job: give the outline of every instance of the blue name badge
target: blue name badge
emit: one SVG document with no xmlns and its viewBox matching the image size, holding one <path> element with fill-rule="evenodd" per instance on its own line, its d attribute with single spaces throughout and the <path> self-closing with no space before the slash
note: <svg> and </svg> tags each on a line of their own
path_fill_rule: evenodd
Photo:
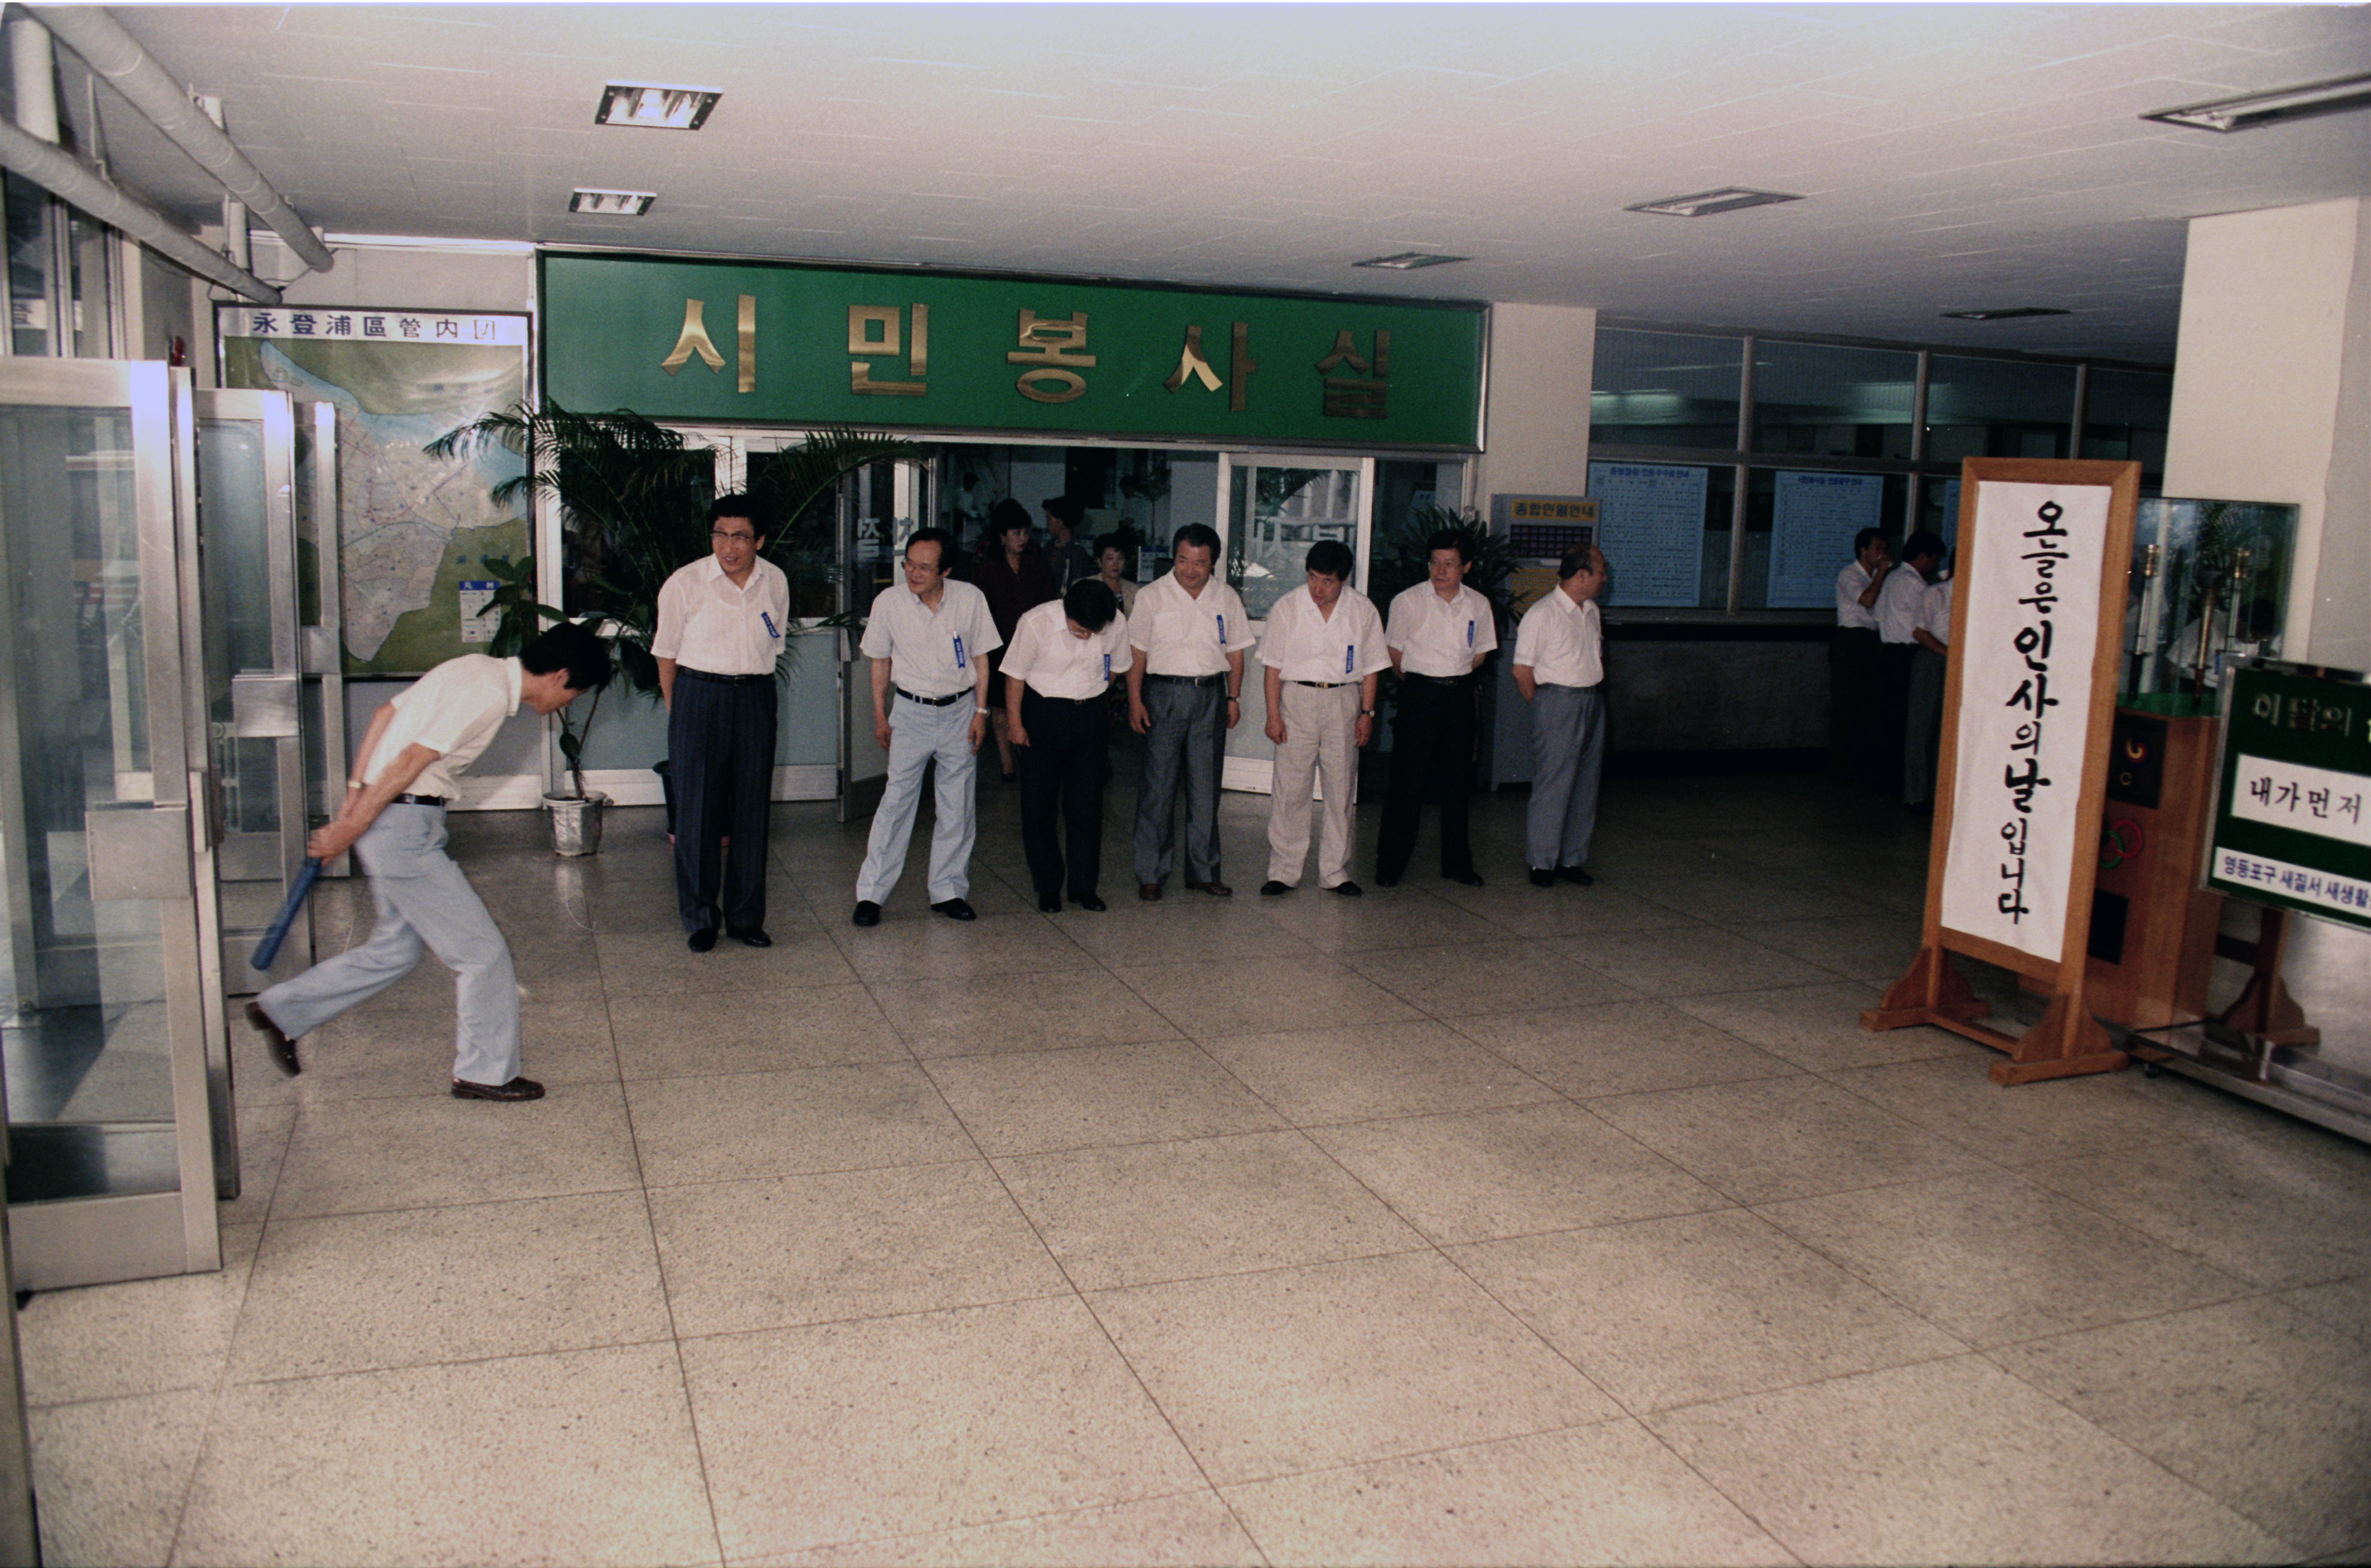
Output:
<svg viewBox="0 0 2371 1568">
<path fill-rule="evenodd" d="M 1113 674 L 1112 665 L 1112 654 L 1106 651 L 1102 656 L 1103 676 L 1107 684 L 1112 678 Z"/>
<path fill-rule="evenodd" d="M 959 670 L 967 669 L 966 656 L 963 639 L 958 635 L 953 639 L 954 658 Z"/>
<path fill-rule="evenodd" d="M 1355 674 L 1356 646 L 1354 642 L 1346 646 L 1345 671 L 1346 675 Z"/>
<path fill-rule="evenodd" d="M 768 612 L 760 611 L 760 617 L 769 637 L 775 640 L 780 640 L 781 634 Z"/>
<path fill-rule="evenodd" d="M 1227 640 L 1226 622 L 1223 613 L 1215 613 L 1219 643 L 1223 647 Z"/>
<path fill-rule="evenodd" d="M 1469 618 L 1467 628 L 1466 640 L 1469 651 L 1475 646 L 1475 620 Z"/>
</svg>

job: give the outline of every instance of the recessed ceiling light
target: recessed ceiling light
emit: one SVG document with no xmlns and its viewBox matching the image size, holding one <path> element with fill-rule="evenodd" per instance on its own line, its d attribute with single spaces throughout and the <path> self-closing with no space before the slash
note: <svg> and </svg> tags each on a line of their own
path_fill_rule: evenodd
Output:
<svg viewBox="0 0 2371 1568">
<path fill-rule="evenodd" d="M 1697 217 L 1762 205 L 1802 201 L 1802 196 L 1731 187 L 1628 205 L 1625 211 L 1687 217 Z"/>
<path fill-rule="evenodd" d="M 627 191 L 578 189 L 572 193 L 568 209 L 573 213 L 604 215 L 641 216 L 646 214 L 654 202 L 656 193 L 644 191 Z"/>
<path fill-rule="evenodd" d="M 1351 264 L 1357 267 L 1385 270 L 1406 271 L 1458 262 L 1470 259 L 1465 257 L 1410 251 L 1362 260 Z"/>
<path fill-rule="evenodd" d="M 595 121 L 599 124 L 691 131 L 699 130 L 721 97 L 721 89 L 656 84 L 615 82 L 606 85 Z"/>
<path fill-rule="evenodd" d="M 2067 309 L 2054 307 L 2023 306 L 2018 307 L 1981 308 L 1939 313 L 1946 318 L 1977 321 L 1989 321 L 2026 317 L 2064 316 L 2071 313 Z"/>
<path fill-rule="evenodd" d="M 2140 119 L 2226 133 L 2302 118 L 2371 107 L 2371 75 L 2357 75 L 2145 113 Z"/>
</svg>

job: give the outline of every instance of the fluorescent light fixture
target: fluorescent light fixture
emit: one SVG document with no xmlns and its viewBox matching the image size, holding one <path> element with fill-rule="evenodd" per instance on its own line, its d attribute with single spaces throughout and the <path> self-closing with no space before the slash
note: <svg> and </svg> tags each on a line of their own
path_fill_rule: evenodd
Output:
<svg viewBox="0 0 2371 1568">
<path fill-rule="evenodd" d="M 2140 119 L 2225 133 L 2293 120 L 2371 107 L 2371 75 L 2357 75 L 2145 113 Z"/>
<path fill-rule="evenodd" d="M 691 131 L 699 130 L 721 97 L 721 89 L 656 84 L 615 82 L 606 85 L 596 118 L 596 124 Z"/>
<path fill-rule="evenodd" d="M 1470 259 L 1466 257 L 1410 251 L 1353 262 L 1354 267 L 1383 270 L 1406 271 L 1458 262 Z"/>
<path fill-rule="evenodd" d="M 1980 308 L 1939 313 L 1946 318 L 1976 321 L 1990 321 L 2028 317 L 2065 316 L 2071 313 L 2065 308 L 2034 306 Z"/>
<path fill-rule="evenodd" d="M 1729 187 L 1689 195 L 1678 196 L 1628 205 L 1625 211 L 1686 217 L 1697 217 L 1757 206 L 1795 202 L 1804 199 L 1798 195 Z"/>
<path fill-rule="evenodd" d="M 655 192 L 607 190 L 579 189 L 573 191 L 569 204 L 572 213 L 637 217 L 646 214 L 655 200 Z"/>
</svg>

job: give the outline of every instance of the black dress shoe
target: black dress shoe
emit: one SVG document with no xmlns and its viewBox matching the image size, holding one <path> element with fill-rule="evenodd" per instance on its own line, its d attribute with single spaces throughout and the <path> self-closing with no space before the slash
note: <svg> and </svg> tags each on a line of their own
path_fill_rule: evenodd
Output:
<svg viewBox="0 0 2371 1568">
<path fill-rule="evenodd" d="M 545 1093 L 544 1085 L 520 1076 L 500 1086 L 482 1085 L 457 1079 L 452 1080 L 451 1092 L 456 1099 L 470 1099 L 498 1101 L 523 1101 L 541 1099 Z"/>
<path fill-rule="evenodd" d="M 1364 890 L 1355 881 L 1346 881 L 1328 890 L 1340 896 L 1350 897 L 1358 897 L 1362 895 Z"/>
<path fill-rule="evenodd" d="M 709 952 L 715 947 L 718 938 L 717 930 L 711 927 L 703 927 L 689 933 L 687 944 L 690 951 L 700 953 Z"/>
<path fill-rule="evenodd" d="M 1109 906 L 1099 896 L 1092 892 L 1082 895 L 1073 894 L 1070 902 L 1078 908 L 1091 912 L 1105 912 Z"/>
<path fill-rule="evenodd" d="M 1593 885 L 1595 879 L 1580 866 L 1567 866 L 1557 869 L 1556 875 L 1562 880 L 1574 885 L 1586 886 Z"/>
<path fill-rule="evenodd" d="M 1259 890 L 1259 894 L 1264 897 L 1276 897 L 1284 895 L 1293 891 L 1292 886 L 1278 880 L 1271 879 L 1263 883 Z"/>
<path fill-rule="evenodd" d="M 1444 877 L 1447 881 L 1469 887 L 1479 887 L 1485 885 L 1484 879 L 1470 870 L 1462 873 L 1444 873 Z"/>
<path fill-rule="evenodd" d="M 1186 881 L 1184 885 L 1190 890 L 1200 892 L 1214 897 L 1224 898 L 1232 896 L 1232 887 L 1215 878 L 1205 881 Z"/>
<path fill-rule="evenodd" d="M 748 928 L 735 930 L 728 928 L 727 934 L 746 946 L 756 949 L 769 948 L 774 944 L 770 935 L 761 928 Z"/>
<path fill-rule="evenodd" d="M 273 1061 L 285 1075 L 295 1076 L 302 1070 L 295 1042 L 276 1025 L 256 1002 L 250 1001 L 245 1005 L 245 1015 L 251 1026 L 264 1037 Z"/>
<path fill-rule="evenodd" d="M 961 921 L 970 921 L 976 919 L 976 911 L 960 896 L 930 905 L 932 911 L 951 919 Z"/>
<path fill-rule="evenodd" d="M 880 920 L 881 911 L 878 904 L 868 900 L 857 902 L 852 914 L 852 925 L 862 928 L 876 927 Z"/>
<path fill-rule="evenodd" d="M 1063 901 L 1058 894 L 1046 894 L 1038 896 L 1037 906 L 1041 913 L 1052 914 L 1060 912 Z"/>
<path fill-rule="evenodd" d="M 1550 870 L 1535 868 L 1529 870 L 1529 880 L 1533 887 L 1545 888 L 1552 887 L 1556 881 L 1556 873 Z"/>
<path fill-rule="evenodd" d="M 1397 874 L 1388 874 L 1378 871 L 1375 880 L 1379 887 L 1391 888 L 1399 885 L 1401 879 Z"/>
<path fill-rule="evenodd" d="M 1159 882 L 1144 882 L 1139 885 L 1139 895 L 1140 900 L 1146 902 L 1159 902 L 1162 896 L 1162 885 Z"/>
</svg>

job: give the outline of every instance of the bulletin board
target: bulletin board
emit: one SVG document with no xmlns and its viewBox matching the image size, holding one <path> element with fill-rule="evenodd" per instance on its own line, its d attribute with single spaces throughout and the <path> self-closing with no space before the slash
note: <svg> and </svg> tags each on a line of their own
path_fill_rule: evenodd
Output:
<svg viewBox="0 0 2371 1568">
<path fill-rule="evenodd" d="M 1769 608 L 1831 608 L 1834 604 L 1838 562 L 1854 558 L 1853 540 L 1862 528 L 1882 527 L 1885 482 L 1883 476 L 1780 470 L 1774 475 L 1773 524 L 1765 601 Z"/>
<path fill-rule="evenodd" d="M 1609 582 L 1604 603 L 1612 607 L 1696 607 L 1700 602 L 1708 468 L 1694 466 L 1592 461 L 1589 466 L 1589 490 L 1600 506 L 1599 545 L 1608 561 Z"/>
<path fill-rule="evenodd" d="M 1962 469 L 1959 571 L 1954 597 L 1940 765 L 1921 953 L 1863 1023 L 1873 1030 L 1931 1022 L 2009 1054 L 1990 1074 L 2000 1084 L 2114 1069 L 2126 1064 L 2083 1003 L 2090 910 L 2097 869 L 2139 468 L 2134 463 L 1969 458 Z M 2041 1020 L 2019 1037 L 1978 1023 L 1986 1012 L 1950 963 L 1957 952 L 2019 973 L 2052 997 Z"/>
<path fill-rule="evenodd" d="M 2371 930 L 2371 685 L 2354 674 L 2260 662 L 2235 670 L 2225 707 L 2222 758 L 2205 884 L 2211 890 Z"/>
</svg>

